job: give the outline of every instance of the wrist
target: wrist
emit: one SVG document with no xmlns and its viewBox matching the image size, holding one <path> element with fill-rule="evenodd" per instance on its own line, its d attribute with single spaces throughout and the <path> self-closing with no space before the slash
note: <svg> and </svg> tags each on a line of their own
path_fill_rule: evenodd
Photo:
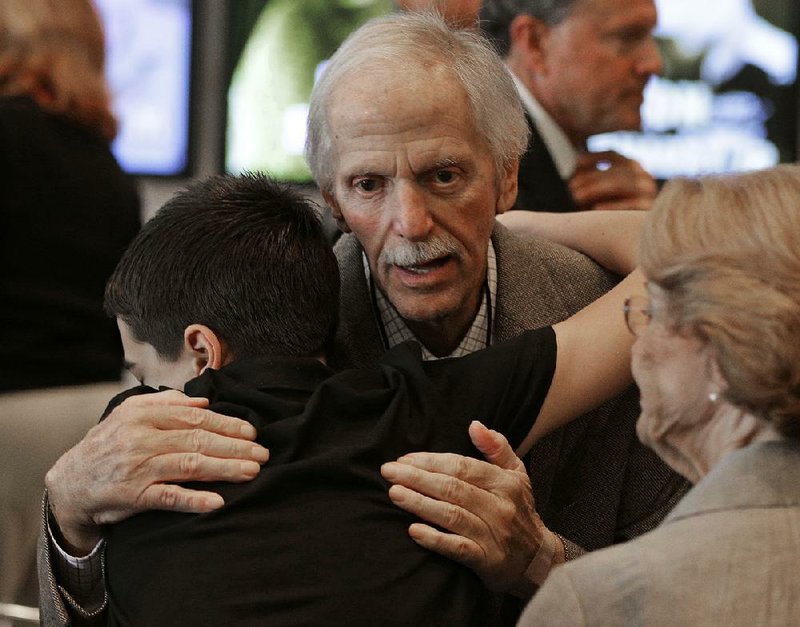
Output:
<svg viewBox="0 0 800 627">
<path fill-rule="evenodd" d="M 90 554 L 103 537 L 102 527 L 93 523 L 89 523 L 73 520 L 54 504 L 51 497 L 48 504 L 48 515 L 50 528 L 58 544 L 65 552 L 74 557 L 83 557 Z"/>
<path fill-rule="evenodd" d="M 565 548 L 560 536 L 543 527 L 541 541 L 537 550 L 517 584 L 510 592 L 516 596 L 525 599 L 532 597 L 536 590 L 543 584 L 553 567 L 564 562 L 565 556 Z"/>
</svg>

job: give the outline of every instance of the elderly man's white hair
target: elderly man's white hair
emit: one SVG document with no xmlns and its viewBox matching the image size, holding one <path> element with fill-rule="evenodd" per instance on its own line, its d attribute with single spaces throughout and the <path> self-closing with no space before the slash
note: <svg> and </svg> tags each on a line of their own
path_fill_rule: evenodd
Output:
<svg viewBox="0 0 800 627">
<path fill-rule="evenodd" d="M 321 189 L 331 191 L 334 173 L 333 141 L 329 126 L 329 110 L 335 93 L 342 94 L 351 76 L 368 74 L 399 76 L 409 72 L 426 72 L 435 62 L 449 68 L 465 90 L 476 129 L 487 145 L 493 159 L 498 176 L 525 152 L 529 131 L 515 86 L 503 62 L 485 39 L 473 31 L 451 28 L 438 14 L 430 12 L 393 14 L 371 20 L 352 34 L 334 54 L 312 93 L 309 116 L 305 155 L 314 178 Z"/>
</svg>

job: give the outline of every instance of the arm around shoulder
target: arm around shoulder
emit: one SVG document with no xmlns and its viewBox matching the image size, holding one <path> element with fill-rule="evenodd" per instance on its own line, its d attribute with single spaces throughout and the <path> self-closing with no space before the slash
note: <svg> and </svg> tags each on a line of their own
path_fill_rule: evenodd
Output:
<svg viewBox="0 0 800 627">
<path fill-rule="evenodd" d="M 499 222 L 514 232 L 547 239 L 586 254 L 602 266 L 615 273 L 625 275 L 633 271 L 638 261 L 639 241 L 642 225 L 646 214 L 639 211 L 615 211 L 601 212 L 589 211 L 566 213 L 557 213 L 518 211 L 512 211 L 496 217 Z"/>
<path fill-rule="evenodd" d="M 635 270 L 612 290 L 571 317 L 553 327 L 556 335 L 557 351 L 555 370 L 550 387 L 541 409 L 528 435 L 518 449 L 518 454 L 525 454 L 533 444 L 546 434 L 594 408 L 623 391 L 632 381 L 630 366 L 631 348 L 634 338 L 627 328 L 623 312 L 623 304 L 630 293 L 643 289 L 644 277 L 639 270 Z"/>
</svg>

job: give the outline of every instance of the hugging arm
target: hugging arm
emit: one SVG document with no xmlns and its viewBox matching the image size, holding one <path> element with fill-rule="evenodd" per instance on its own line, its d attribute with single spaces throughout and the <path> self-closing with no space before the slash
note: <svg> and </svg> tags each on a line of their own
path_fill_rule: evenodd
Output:
<svg viewBox="0 0 800 627">
<path fill-rule="evenodd" d="M 638 211 L 551 213 L 543 212 L 511 211 L 497 217 L 498 221 L 513 231 L 547 239 L 558 243 L 583 253 L 595 260 L 598 264 L 615 273 L 625 275 L 633 271 L 638 262 L 639 238 L 645 214 Z"/>
<path fill-rule="evenodd" d="M 528 478 L 521 461 L 515 458 L 503 435 L 483 429 L 482 440 L 490 442 L 491 454 L 478 442 L 474 424 L 470 431 L 473 441 L 489 462 L 450 454 L 414 453 L 384 467 L 383 474 L 394 485 L 389 494 L 397 505 L 444 530 L 416 524 L 410 531 L 412 538 L 422 545 L 473 568 L 490 587 L 526 596 L 542 583 L 551 566 L 582 553 L 580 548 L 548 530 L 536 512 Z M 540 437 L 614 395 L 630 381 L 629 348 L 632 340 L 624 324 L 622 302 L 629 292 L 641 288 L 642 276 L 636 272 L 610 293 L 555 328 L 559 354 L 552 386 L 539 417 L 518 452 L 523 453 Z M 619 272 L 630 272 L 638 254 L 638 242 L 641 219 L 635 212 L 603 212 L 576 219 L 573 214 L 538 219 L 537 235 L 545 236 L 545 227 L 553 239 L 576 238 L 582 231 L 587 241 L 576 247 L 597 258 L 611 245 L 617 249 L 607 260 Z M 572 384 L 580 386 L 581 394 L 571 394 Z M 569 223 L 580 225 L 569 229 Z"/>
<path fill-rule="evenodd" d="M 89 431 L 82 441 L 63 455 L 46 475 L 50 525 L 60 548 L 70 556 L 82 557 L 93 551 L 102 538 L 104 525 L 121 521 L 141 511 L 159 509 L 187 512 L 207 512 L 222 506 L 222 500 L 216 493 L 186 489 L 176 484 L 189 481 L 246 481 L 254 478 L 268 457 L 268 451 L 253 441 L 257 435 L 254 427 L 245 421 L 208 411 L 206 399 L 194 399 L 173 391 L 131 397 L 114 409 L 108 417 Z M 48 581 L 51 577 L 71 595 L 69 576 L 58 577 L 58 568 L 55 573 L 40 573 L 40 580 Z M 42 607 L 61 604 L 62 599 L 53 599 L 46 588 L 41 595 Z M 57 558 L 58 547 L 49 546 L 48 558 Z M 39 564 L 40 570 L 52 568 L 51 559 Z M 52 545 L 48 537 L 41 540 Z"/>
</svg>

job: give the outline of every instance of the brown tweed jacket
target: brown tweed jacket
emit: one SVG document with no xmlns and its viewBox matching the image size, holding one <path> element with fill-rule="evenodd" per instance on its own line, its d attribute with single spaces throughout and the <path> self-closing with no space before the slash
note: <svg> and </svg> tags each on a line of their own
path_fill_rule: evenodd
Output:
<svg viewBox="0 0 800 627">
<path fill-rule="evenodd" d="M 586 550 L 592 550 L 634 537 L 656 526 L 688 488 L 688 484 L 638 441 L 634 430 L 639 411 L 637 390 L 632 386 L 627 392 L 549 435 L 534 446 L 527 459 L 538 511 L 548 527 L 575 544 L 567 547 L 569 558 Z M 616 279 L 580 253 L 540 239 L 519 237 L 498 224 L 492 236 L 497 258 L 498 278 L 494 336 L 497 341 L 512 338 L 525 330 L 555 323 L 566 318 L 608 290 Z M 341 238 L 335 247 L 342 283 L 339 332 L 330 359 L 337 366 L 360 366 L 376 360 L 384 351 L 364 274 L 360 244 L 351 234 Z"/>
</svg>

